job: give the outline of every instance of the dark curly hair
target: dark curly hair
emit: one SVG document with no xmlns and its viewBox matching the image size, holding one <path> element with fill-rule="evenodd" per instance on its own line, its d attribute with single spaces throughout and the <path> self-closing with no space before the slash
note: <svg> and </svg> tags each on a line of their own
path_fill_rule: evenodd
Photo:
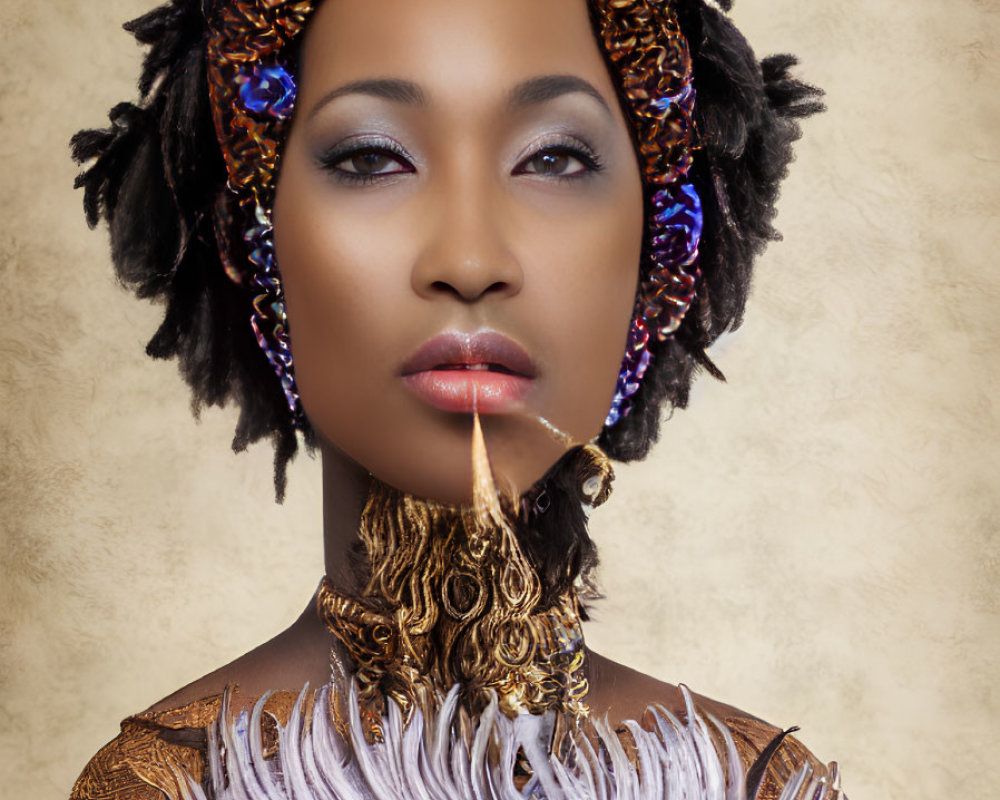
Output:
<svg viewBox="0 0 1000 800">
<path fill-rule="evenodd" d="M 113 260 L 119 280 L 138 296 L 165 301 L 165 317 L 146 347 L 155 358 L 177 357 L 182 373 L 192 389 L 194 410 L 235 400 L 241 410 L 232 446 L 238 451 L 267 436 L 275 446 L 275 488 L 279 502 L 284 493 L 287 467 L 299 444 L 283 392 L 248 323 L 253 291 L 230 281 L 221 265 L 213 205 L 226 184 L 226 171 L 213 124 L 207 88 L 205 53 L 208 33 L 200 0 L 173 0 L 123 26 L 148 48 L 139 83 L 140 101 L 114 106 L 108 129 L 80 131 L 70 142 L 77 163 L 93 162 L 75 181 L 84 190 L 85 215 L 92 228 L 103 217 L 109 224 Z M 672 0 L 691 51 L 697 99 L 695 115 L 697 146 L 690 176 L 702 200 L 705 218 L 700 261 L 702 275 L 694 305 L 676 334 L 653 346 L 653 360 L 628 416 L 601 432 L 599 443 L 614 460 L 641 460 L 658 437 L 661 406 L 686 407 L 692 375 L 699 367 L 722 379 L 705 350 L 721 334 L 740 325 L 750 283 L 753 261 L 767 243 L 780 237 L 772 225 L 779 185 L 792 158 L 791 144 L 801 135 L 797 120 L 821 110 L 820 91 L 789 76 L 796 58 L 785 54 L 758 61 L 745 39 L 722 12 L 700 0 Z M 314 446 L 314 436 L 306 421 L 304 433 L 306 446 Z M 727 12 L 733 1 L 721 0 L 718 5 Z"/>
</svg>

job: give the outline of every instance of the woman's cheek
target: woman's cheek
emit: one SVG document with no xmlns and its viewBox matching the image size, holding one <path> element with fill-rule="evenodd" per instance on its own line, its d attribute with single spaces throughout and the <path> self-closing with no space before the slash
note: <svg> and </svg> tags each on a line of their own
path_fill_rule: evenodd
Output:
<svg viewBox="0 0 1000 800">
<path fill-rule="evenodd" d="M 613 395 L 630 325 L 639 273 L 641 246 L 640 230 L 626 206 L 603 203 L 562 228 L 548 228 L 537 240 L 546 244 L 536 250 L 536 267 L 533 271 L 538 294 L 546 299 L 539 304 L 539 313 L 544 315 L 549 333 L 554 368 L 562 375 L 555 388 L 553 404 L 567 415 L 567 424 L 574 424 L 596 436 L 602 425 Z M 641 196 L 634 204 L 641 209 Z"/>
</svg>

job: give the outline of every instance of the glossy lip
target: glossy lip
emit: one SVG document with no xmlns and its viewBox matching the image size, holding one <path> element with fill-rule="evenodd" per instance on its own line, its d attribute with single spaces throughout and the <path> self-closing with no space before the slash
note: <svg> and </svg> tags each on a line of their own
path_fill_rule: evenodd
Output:
<svg viewBox="0 0 1000 800">
<path fill-rule="evenodd" d="M 407 359 L 401 370 L 401 377 L 405 385 L 433 407 L 449 412 L 493 414 L 515 411 L 531 387 L 536 375 L 535 366 L 523 348 L 507 337 L 494 331 L 465 332 L 446 331 L 429 340 Z"/>
</svg>

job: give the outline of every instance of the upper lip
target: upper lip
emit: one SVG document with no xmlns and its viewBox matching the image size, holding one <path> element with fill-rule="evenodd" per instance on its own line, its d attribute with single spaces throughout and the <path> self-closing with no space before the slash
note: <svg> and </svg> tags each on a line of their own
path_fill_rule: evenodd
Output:
<svg viewBox="0 0 1000 800">
<path fill-rule="evenodd" d="M 536 376 L 534 364 L 523 348 L 508 337 L 493 331 L 466 332 L 456 331 L 446 331 L 435 336 L 426 342 L 407 359 L 402 368 L 403 376 L 437 368 L 454 367 L 480 367 L 494 368 L 528 378 Z"/>
</svg>

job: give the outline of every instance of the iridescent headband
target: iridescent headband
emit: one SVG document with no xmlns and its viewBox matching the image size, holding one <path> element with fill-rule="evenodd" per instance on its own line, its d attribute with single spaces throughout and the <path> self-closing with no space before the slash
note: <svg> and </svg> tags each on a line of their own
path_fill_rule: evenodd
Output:
<svg viewBox="0 0 1000 800">
<path fill-rule="evenodd" d="M 652 357 L 651 338 L 663 341 L 676 333 L 693 301 L 699 277 L 698 250 L 703 226 L 700 197 L 688 179 L 694 144 L 694 92 L 689 48 L 672 8 L 661 0 L 593 0 L 591 4 L 598 40 L 626 102 L 646 194 L 647 218 L 642 271 L 634 316 L 614 398 L 605 425 L 611 427 L 627 414 Z M 219 197 L 216 214 L 220 253 L 229 277 L 255 292 L 250 319 L 257 341 L 280 380 L 294 424 L 301 427 L 305 419 L 294 378 L 284 297 L 274 251 L 271 214 L 282 143 L 295 104 L 296 86 L 287 53 L 321 0 L 231 0 L 216 3 L 206 14 L 210 32 L 207 51 L 209 89 L 215 127 L 228 172 L 228 187 L 243 213 L 248 262 L 243 268 L 232 264 L 229 242 L 231 197 Z"/>
<path fill-rule="evenodd" d="M 296 85 L 286 59 L 287 49 L 302 32 L 316 5 L 310 0 L 291 2 L 287 0 L 234 0 L 214 3 L 214 10 L 206 11 L 210 32 L 207 48 L 207 72 L 213 119 L 228 173 L 228 186 L 249 222 L 243 235 L 249 252 L 248 265 L 242 267 L 232 264 L 229 234 L 232 228 L 229 198 L 220 197 L 216 205 L 216 222 L 221 258 L 231 279 L 255 291 L 250 321 L 258 343 L 278 377 L 296 428 L 301 426 L 305 419 L 294 378 L 284 295 L 276 263 L 271 216 L 281 148 L 296 98 Z"/>
</svg>

